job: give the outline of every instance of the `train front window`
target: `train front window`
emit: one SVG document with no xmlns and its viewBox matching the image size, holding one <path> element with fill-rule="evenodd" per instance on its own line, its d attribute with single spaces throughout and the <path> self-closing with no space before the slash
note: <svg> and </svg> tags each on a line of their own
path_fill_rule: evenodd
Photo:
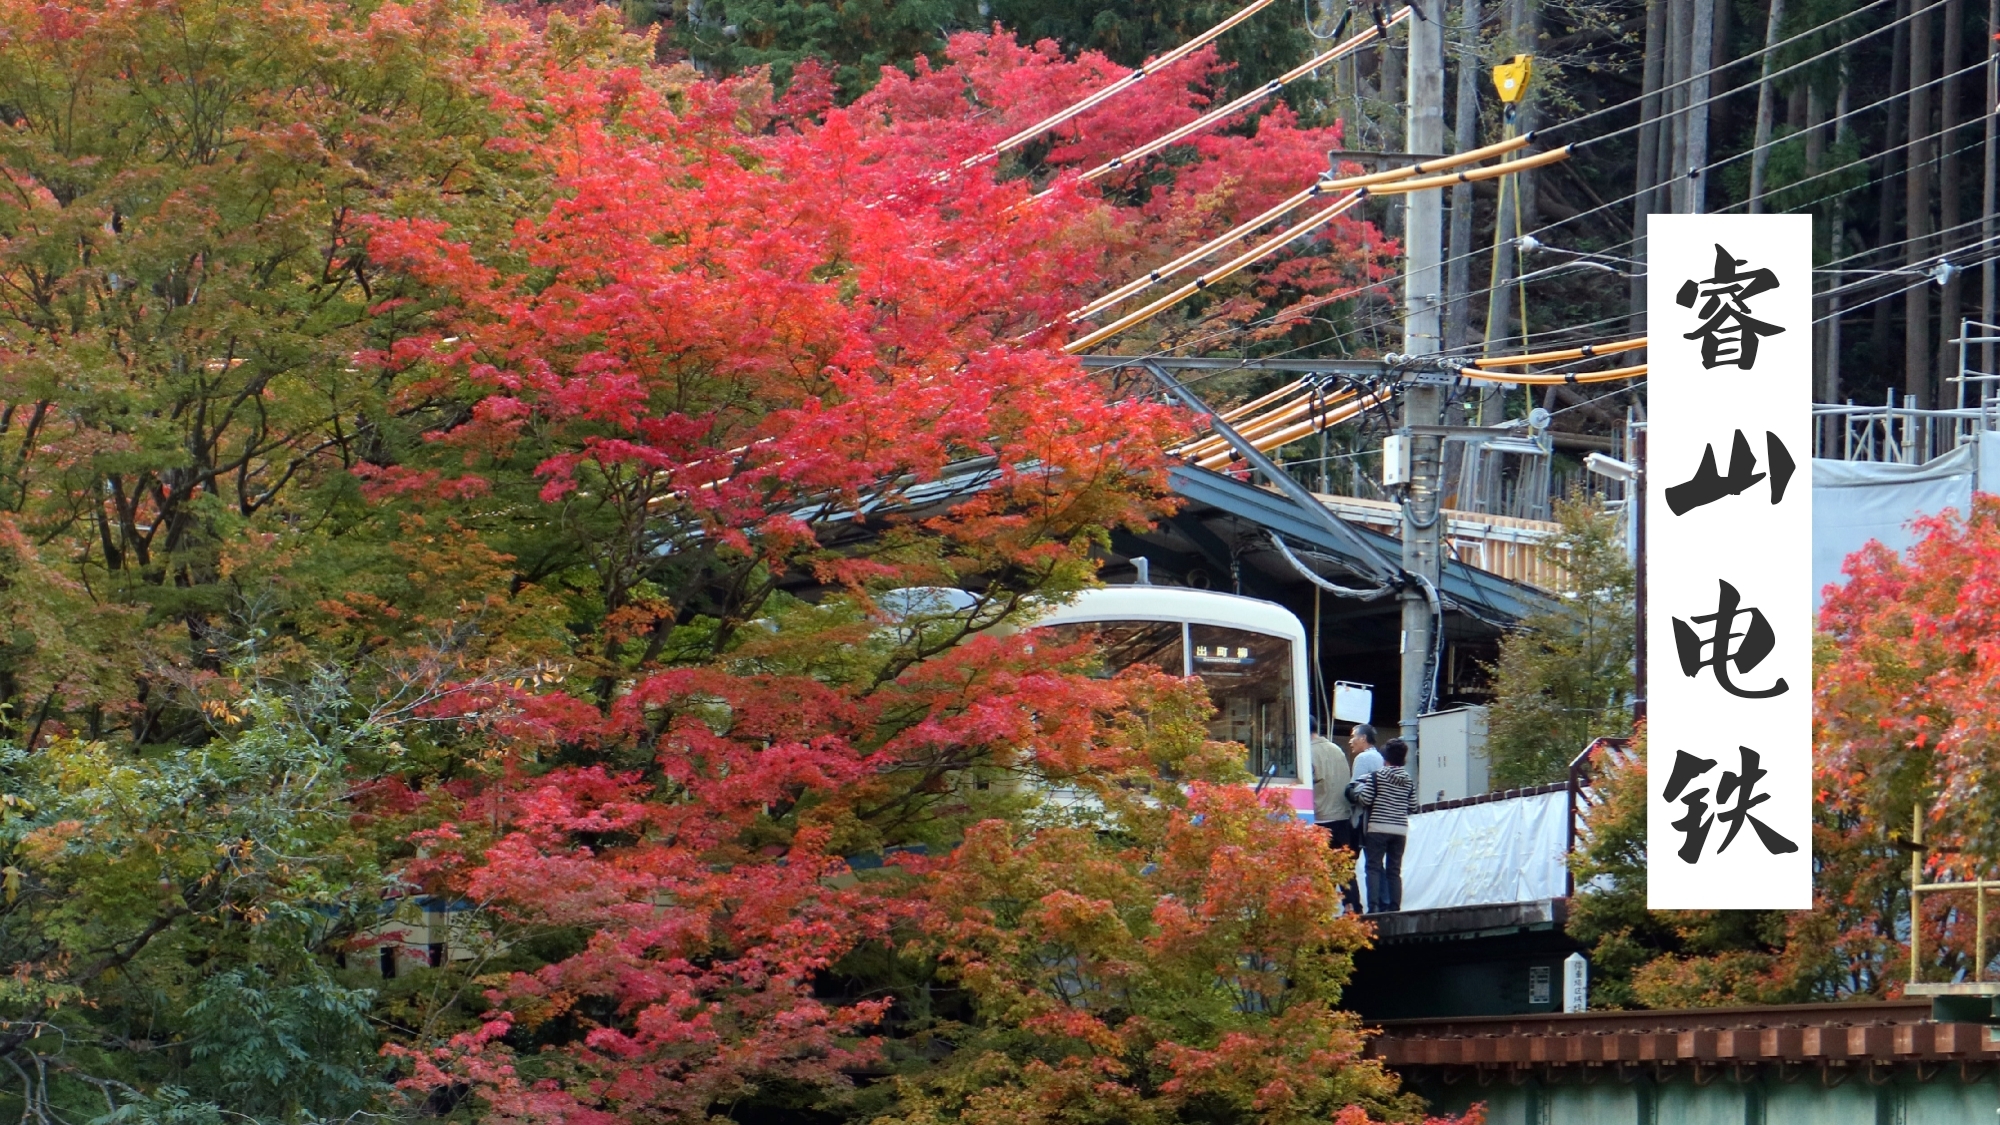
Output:
<svg viewBox="0 0 2000 1125">
<path fill-rule="evenodd" d="M 1276 778 L 1297 778 L 1298 735 L 1294 728 L 1294 710 L 1291 642 L 1283 638 L 1237 629 L 1196 624 L 1189 627 L 1192 669 L 1208 689 L 1217 711 L 1208 726 L 1214 739 L 1241 743 L 1249 749 L 1248 767 L 1260 778 L 1274 766 Z"/>
<path fill-rule="evenodd" d="M 1171 621 L 1107 621 L 1051 626 L 1046 629 L 1067 643 L 1093 634 L 1104 656 L 1104 673 L 1109 676 L 1133 666 L 1151 665 L 1176 676 L 1185 675 L 1182 623 Z"/>
</svg>

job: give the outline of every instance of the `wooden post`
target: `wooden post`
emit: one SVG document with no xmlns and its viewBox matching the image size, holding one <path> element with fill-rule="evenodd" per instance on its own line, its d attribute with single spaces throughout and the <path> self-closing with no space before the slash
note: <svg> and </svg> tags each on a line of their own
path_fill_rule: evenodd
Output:
<svg viewBox="0 0 2000 1125">
<path fill-rule="evenodd" d="M 1914 984 L 1919 982 L 1919 971 L 1921 936 L 1918 887 L 1921 882 L 1923 864 L 1922 860 L 1923 814 L 1921 803 L 1913 803 L 1913 818 L 1910 842 L 1913 846 L 1910 863 L 1911 888 L 1910 893 L 1912 919 L 1911 940 L 1910 983 Z"/>
<path fill-rule="evenodd" d="M 1983 880 L 1976 880 L 1976 920 L 1975 959 L 1973 978 L 1976 982 L 1983 980 L 1986 942 L 1986 907 L 1987 881 Z"/>
</svg>

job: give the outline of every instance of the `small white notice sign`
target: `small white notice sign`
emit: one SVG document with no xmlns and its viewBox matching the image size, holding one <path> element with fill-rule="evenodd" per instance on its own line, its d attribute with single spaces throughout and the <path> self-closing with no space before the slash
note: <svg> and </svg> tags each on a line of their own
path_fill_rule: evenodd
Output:
<svg viewBox="0 0 2000 1125">
<path fill-rule="evenodd" d="M 1649 218 L 1648 257 L 1647 620 L 1642 623 L 1648 659 L 1648 907 L 1655 909 L 1797 909 L 1811 906 L 1811 650 L 1814 601 L 1811 576 L 1811 217 L 1804 215 L 1656 215 Z"/>
<path fill-rule="evenodd" d="M 1334 688 L 1334 712 L 1336 721 L 1359 723 L 1371 722 L 1373 707 L 1373 685 L 1336 681 Z"/>
</svg>

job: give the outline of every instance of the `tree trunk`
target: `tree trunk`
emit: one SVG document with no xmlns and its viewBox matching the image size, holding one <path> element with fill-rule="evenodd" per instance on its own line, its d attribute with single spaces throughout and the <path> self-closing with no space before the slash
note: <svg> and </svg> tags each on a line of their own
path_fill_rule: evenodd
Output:
<svg viewBox="0 0 2000 1125">
<path fill-rule="evenodd" d="M 1509 35 L 1513 53 L 1538 54 L 1539 18 L 1535 0 L 1509 0 Z M 1521 173 L 1511 177 L 1516 181 L 1518 206 L 1522 233 L 1536 229 L 1539 225 L 1534 173 Z M 1539 115 L 1535 83 L 1531 81 L 1519 104 L 1516 127 L 1523 133 L 1536 129 Z M 1520 262 L 1521 271 L 1526 272 L 1528 265 Z M 1524 323 L 1522 330 L 1524 337 L 1529 329 Z"/>
<path fill-rule="evenodd" d="M 1469 328 L 1469 299 L 1473 246 L 1474 195 L 1470 184 L 1459 183 L 1451 191 L 1448 245 L 1445 351 L 1457 353 L 1466 345 Z M 1479 31 L 1482 17 L 1480 0 L 1462 0 L 1454 115 L 1454 151 L 1463 152 L 1477 146 L 1479 54 Z"/>
<path fill-rule="evenodd" d="M 1911 141 L 1905 183 L 1905 228 L 1904 265 L 1921 268 L 1931 256 L 1930 198 L 1934 142 L 1925 138 L 1930 132 L 1930 89 L 1933 46 L 1932 29 L 1934 17 L 1925 13 L 1910 20 L 1907 119 L 1906 132 Z M 1934 356 L 1930 333 L 1930 285 L 1911 283 L 1904 279 L 1905 333 L 1904 373 L 1906 398 L 1911 406 L 1925 408 L 1935 405 L 1932 367 Z"/>
<path fill-rule="evenodd" d="M 1884 103 L 1885 122 L 1881 165 L 1876 178 L 1878 200 L 1875 245 L 1879 250 L 1893 247 L 1897 240 L 1894 203 L 1903 143 L 1902 120 L 1894 103 L 1908 89 L 1908 57 L 1909 15 L 1912 0 L 1898 0 L 1896 30 L 1892 33 L 1890 92 Z M 1870 342 L 1871 359 L 1878 369 L 1885 372 L 1892 371 L 1898 360 L 1892 332 L 1892 301 L 1874 300 Z M 1874 263 L 1878 269 L 1893 265 L 1893 257 L 1885 253 Z"/>
<path fill-rule="evenodd" d="M 1816 174 L 1824 168 L 1826 120 L 1824 101 L 1818 87 L 1808 81 L 1805 85 L 1805 158 L 1809 175 Z"/>
<path fill-rule="evenodd" d="M 1938 191 L 1939 253 L 1951 255 L 1955 247 L 1970 241 L 1959 228 L 1962 224 L 1959 141 L 1956 134 L 1960 86 L 1956 79 L 1947 77 L 1959 69 L 1963 54 L 1963 19 L 1962 0 L 1947 0 L 1943 9 L 1944 30 L 1940 70 Z M 1947 342 L 1958 337 L 1963 307 L 1964 285 L 1961 275 L 1954 271 L 1943 284 L 1939 305 L 1939 348 L 1935 370 L 1941 374 L 1948 371 L 1957 374 L 1958 346 Z M 1966 384 L 1939 385 L 1939 402 L 1949 401 L 1956 406 L 1963 406 Z M 1990 252 L 1982 247 L 1974 253 Z"/>
<path fill-rule="evenodd" d="M 1514 265 L 1516 252 L 1509 242 L 1509 232 L 1513 230 L 1515 176 L 1501 176 L 1498 181 L 1494 221 L 1494 240 L 1490 269 L 1482 355 L 1491 356 L 1508 352 L 1511 339 L 1515 299 L 1512 282 L 1516 275 Z"/>
<path fill-rule="evenodd" d="M 1749 173 L 1748 210 L 1752 215 L 1763 212 L 1762 198 L 1772 132 L 1774 90 L 1771 76 L 1776 64 L 1776 47 L 1784 14 L 1784 0 L 1770 0 L 1758 95 L 1756 124 Z"/>
<path fill-rule="evenodd" d="M 1689 45 L 1694 5 L 1703 0 L 1670 0 L 1668 36 L 1669 66 L 1667 80 L 1669 88 L 1666 111 L 1671 114 L 1670 137 L 1668 144 L 1670 155 L 1662 177 L 1668 198 L 1668 210 L 1679 214 L 1686 210 L 1686 174 L 1688 170 L 1688 87 L 1685 83 L 1691 74 Z"/>
<path fill-rule="evenodd" d="M 1707 104 L 1713 84 L 1710 74 L 1716 42 L 1716 11 L 1719 0 L 1694 0 L 1690 49 L 1690 65 L 1696 69 L 1691 73 L 1688 89 L 1689 105 L 1687 141 L 1686 213 L 1701 213 L 1705 211 L 1707 182 L 1708 142 L 1711 107 Z"/>
<path fill-rule="evenodd" d="M 1665 63 L 1666 24 L 1668 0 L 1648 0 L 1643 69 L 1633 206 L 1634 260 L 1647 261 L 1648 215 L 1657 210 L 1658 162 L 1658 140 L 1660 132 L 1662 71 Z M 1635 336 L 1645 333 L 1646 279 L 1635 274 L 1630 283 L 1630 330 Z"/>
<path fill-rule="evenodd" d="M 1817 401 L 1830 404 L 1840 402 L 1842 393 L 1840 355 L 1842 340 L 1840 313 L 1841 297 L 1836 294 L 1821 299 L 1815 313 L 1816 320 L 1823 318 L 1822 346 L 1818 349 Z M 1850 105 L 1849 69 L 1844 58 L 1840 68 L 1840 82 L 1836 99 L 1834 143 L 1837 150 L 1845 139 L 1849 127 L 1847 117 Z M 1830 208 L 1829 237 L 1829 261 L 1837 261 L 1845 256 L 1844 208 Z M 1809 175 L 1820 170 L 1821 154 L 1809 145 L 1807 157 Z M 1827 278 L 1828 289 L 1837 289 L 1842 282 L 1842 274 L 1837 270 Z M 1829 420 L 1829 441 L 1834 428 Z"/>
<path fill-rule="evenodd" d="M 1448 265 L 1446 351 L 1461 354 L 1469 343 L 1471 275 L 1477 260 L 1474 239 L 1475 196 L 1471 185 L 1460 183 L 1452 190 L 1449 241 L 1451 256 Z M 1485 70 L 1482 64 L 1480 36 L 1484 17 L 1480 0 L 1462 0 L 1459 58 L 1454 128 L 1456 150 L 1462 152 L 1477 146 L 1480 83 Z M 1486 426 L 1500 421 L 1504 414 L 1504 388 L 1485 383 L 1479 392 L 1478 422 Z"/>
</svg>

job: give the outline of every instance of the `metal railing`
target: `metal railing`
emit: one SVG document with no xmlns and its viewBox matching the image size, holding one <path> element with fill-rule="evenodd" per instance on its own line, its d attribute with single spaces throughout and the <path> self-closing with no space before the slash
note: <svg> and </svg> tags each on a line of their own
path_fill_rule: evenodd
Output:
<svg viewBox="0 0 2000 1125">
<path fill-rule="evenodd" d="M 1957 347 L 1957 373 L 1946 380 L 1956 386 L 1956 407 L 1925 409 L 1898 402 L 1898 392 L 1889 389 L 1881 406 L 1855 404 L 1814 404 L 1814 457 L 1852 461 L 1920 464 L 1972 442 L 1982 433 L 2000 429 L 2000 373 L 1973 370 L 1974 345 L 2000 344 L 2000 327 L 1966 318 L 1956 338 L 1947 342 Z"/>
<path fill-rule="evenodd" d="M 2000 429 L 2000 403 L 1956 409 L 1921 409 L 1897 404 L 1895 391 L 1891 390 L 1884 405 L 1814 404 L 1814 457 L 1839 460 L 1920 464 L 1971 442 L 1979 432 Z"/>
</svg>

